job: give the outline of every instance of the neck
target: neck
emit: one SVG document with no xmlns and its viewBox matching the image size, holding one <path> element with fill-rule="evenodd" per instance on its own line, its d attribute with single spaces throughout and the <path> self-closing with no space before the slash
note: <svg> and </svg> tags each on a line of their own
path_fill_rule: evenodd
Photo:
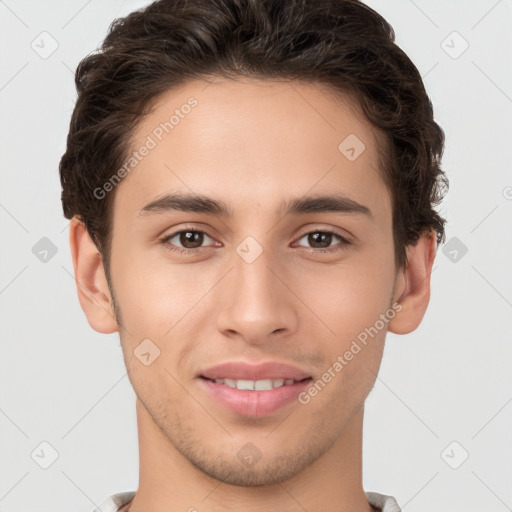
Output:
<svg viewBox="0 0 512 512">
<path fill-rule="evenodd" d="M 157 427 L 141 402 L 137 399 L 137 417 L 139 437 L 139 487 L 131 503 L 121 509 L 136 512 L 150 510 L 154 512 L 228 512 L 242 510 L 249 512 L 293 512 L 299 508 L 313 512 L 332 510 L 339 512 L 371 512 L 377 510 L 368 503 L 362 485 L 362 438 L 364 406 L 356 412 L 340 436 L 327 451 L 303 471 L 287 480 L 268 485 L 249 487 L 228 484 L 213 478 L 196 467 L 178 451 Z"/>
</svg>

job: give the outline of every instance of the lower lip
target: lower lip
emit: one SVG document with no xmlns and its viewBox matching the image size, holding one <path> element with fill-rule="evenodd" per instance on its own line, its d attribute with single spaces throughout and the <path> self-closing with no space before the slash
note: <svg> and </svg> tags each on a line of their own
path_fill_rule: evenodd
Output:
<svg viewBox="0 0 512 512">
<path fill-rule="evenodd" d="M 308 387 L 312 379 L 310 378 L 306 380 L 264 391 L 241 390 L 219 383 L 201 377 L 200 379 L 207 392 L 211 394 L 215 399 L 228 409 L 240 415 L 249 416 L 255 418 L 266 416 L 275 412 L 297 399 L 298 395 Z"/>
</svg>

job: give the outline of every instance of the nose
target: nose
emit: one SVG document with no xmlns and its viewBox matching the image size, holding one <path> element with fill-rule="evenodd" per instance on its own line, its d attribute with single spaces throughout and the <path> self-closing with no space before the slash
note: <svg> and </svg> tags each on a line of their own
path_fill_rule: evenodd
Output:
<svg viewBox="0 0 512 512">
<path fill-rule="evenodd" d="M 283 266 L 272 260 L 270 251 L 264 250 L 253 262 L 235 253 L 231 261 L 232 265 L 231 270 L 221 283 L 218 291 L 220 304 L 216 318 L 217 328 L 224 335 L 233 338 L 240 337 L 244 339 L 246 343 L 254 345 L 268 343 L 270 336 L 279 334 L 282 338 L 296 331 L 298 320 L 298 313 L 297 309 L 299 302 L 289 287 L 290 273 L 285 270 Z"/>
</svg>

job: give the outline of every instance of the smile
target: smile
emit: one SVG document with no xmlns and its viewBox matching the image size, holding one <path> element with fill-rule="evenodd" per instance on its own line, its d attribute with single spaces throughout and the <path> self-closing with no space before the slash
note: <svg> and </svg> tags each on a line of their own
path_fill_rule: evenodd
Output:
<svg viewBox="0 0 512 512">
<path fill-rule="evenodd" d="M 204 377 L 199 378 L 203 391 L 225 410 L 240 416 L 259 418 L 271 415 L 294 403 L 299 404 L 298 397 L 310 384 L 313 379 L 308 377 L 300 381 L 289 379 L 265 379 L 261 380 L 233 379 L 212 379 Z"/>
<path fill-rule="evenodd" d="M 224 384 L 232 388 L 243 390 L 264 391 L 285 386 L 289 386 L 301 381 L 296 381 L 293 379 L 275 379 L 253 380 L 244 380 L 240 379 L 238 380 L 226 378 L 227 379 L 206 379 L 213 381 L 218 384 Z"/>
</svg>

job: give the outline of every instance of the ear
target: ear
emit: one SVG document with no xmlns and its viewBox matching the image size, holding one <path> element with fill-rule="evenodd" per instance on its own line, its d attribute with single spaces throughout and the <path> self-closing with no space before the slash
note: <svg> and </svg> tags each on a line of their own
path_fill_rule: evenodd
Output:
<svg viewBox="0 0 512 512">
<path fill-rule="evenodd" d="M 74 216 L 69 226 L 69 240 L 79 301 L 90 326 L 96 331 L 107 334 L 119 331 L 112 305 L 112 300 L 103 265 L 102 257 L 87 230 L 84 223 Z"/>
<path fill-rule="evenodd" d="M 404 268 L 400 270 L 396 278 L 394 303 L 400 303 L 402 308 L 399 312 L 388 324 L 388 330 L 396 334 L 406 334 L 415 330 L 420 324 L 426 311 L 430 297 L 430 277 L 437 247 L 436 231 L 432 230 L 420 237 L 416 244 L 407 247 L 407 262 Z"/>
</svg>

